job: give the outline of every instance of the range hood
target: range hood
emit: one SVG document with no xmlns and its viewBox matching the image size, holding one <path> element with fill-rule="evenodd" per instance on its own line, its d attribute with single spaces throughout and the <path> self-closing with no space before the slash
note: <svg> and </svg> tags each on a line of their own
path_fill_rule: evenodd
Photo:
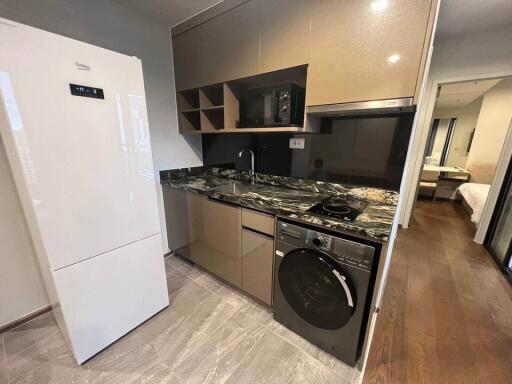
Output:
<svg viewBox="0 0 512 384">
<path fill-rule="evenodd" d="M 338 117 L 360 115 L 372 115 L 413 112 L 416 108 L 413 104 L 413 97 L 410 98 L 404 98 L 358 102 L 309 106 L 306 108 L 306 112 L 309 116 L 322 117 Z"/>
</svg>

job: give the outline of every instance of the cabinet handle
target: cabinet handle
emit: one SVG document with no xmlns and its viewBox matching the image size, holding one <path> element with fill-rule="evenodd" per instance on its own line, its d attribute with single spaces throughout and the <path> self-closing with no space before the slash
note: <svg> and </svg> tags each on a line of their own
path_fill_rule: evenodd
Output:
<svg viewBox="0 0 512 384">
<path fill-rule="evenodd" d="M 224 200 L 216 198 L 209 196 L 207 198 L 209 201 L 224 205 L 229 206 L 235 208 L 240 208 L 240 206 L 234 203 L 224 201 Z"/>
<path fill-rule="evenodd" d="M 244 226 L 242 226 L 242 229 L 247 231 L 253 233 L 266 237 L 270 239 L 274 239 L 274 236 L 268 234 L 263 232 L 261 232 L 252 228 Z"/>
</svg>

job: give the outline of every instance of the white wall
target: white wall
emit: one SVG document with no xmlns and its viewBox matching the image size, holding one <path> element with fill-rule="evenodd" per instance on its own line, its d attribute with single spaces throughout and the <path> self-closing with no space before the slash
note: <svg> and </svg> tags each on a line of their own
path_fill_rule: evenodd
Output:
<svg viewBox="0 0 512 384">
<path fill-rule="evenodd" d="M 408 226 L 410 216 L 416 195 L 417 182 L 422 165 L 425 146 L 427 141 L 431 114 L 433 112 L 436 89 L 433 89 L 433 84 L 452 81 L 496 77 L 501 77 L 512 74 L 512 25 L 505 28 L 491 29 L 486 31 L 453 38 L 442 41 L 436 41 L 433 52 L 432 60 L 427 82 L 421 104 L 418 109 L 419 114 L 416 125 L 413 130 L 409 149 L 410 153 L 404 173 L 400 207 L 400 222 L 404 227 Z M 488 25 L 493 26 L 493 21 L 488 19 Z"/>
<path fill-rule="evenodd" d="M 466 167 L 470 170 L 482 165 L 497 165 L 512 117 L 512 79 L 508 79 L 501 81 L 484 94 L 483 100 L 470 153 L 469 154 Z"/>
<path fill-rule="evenodd" d="M 0 17 L 16 21 L 119 52 L 139 57 L 142 61 L 144 76 L 155 172 L 158 178 L 158 170 L 189 166 L 202 165 L 200 137 L 187 138 L 178 134 L 169 27 L 140 14 L 111 0 L 3 0 L 0 4 Z M 1 247 L 0 264 L 0 289 L 0 326 L 4 317 L 4 308 L 8 307 L 12 309 L 5 320 L 19 318 L 40 307 L 44 297 L 44 291 L 38 275 L 34 273 L 35 260 L 28 256 L 30 245 L 29 237 L 22 236 L 11 242 L 8 254 Z M 1 240 L 10 233 L 27 233 L 20 206 L 12 204 L 13 197 L 2 193 L 0 197 L 0 207 L 10 208 L 9 215 L 0 215 Z M 4 165 L 0 169 L 0 185 L 7 190 L 14 190 L 13 180 Z M 160 187 L 158 187 L 163 246 L 165 252 L 167 244 L 164 213 Z M 5 154 L 3 144 L 0 148 L 0 159 L 5 158 Z M 20 306 L 11 308 L 13 301 L 21 302 Z M 3 274 L 10 277 L 6 280 L 2 280 Z M 26 282 L 22 290 L 19 282 Z"/>
</svg>

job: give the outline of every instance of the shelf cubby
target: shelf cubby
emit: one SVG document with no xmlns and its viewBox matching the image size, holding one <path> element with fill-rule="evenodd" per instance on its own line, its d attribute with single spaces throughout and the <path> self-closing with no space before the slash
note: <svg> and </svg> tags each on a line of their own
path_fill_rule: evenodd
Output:
<svg viewBox="0 0 512 384">
<path fill-rule="evenodd" d="M 225 122 L 224 119 L 224 109 L 221 107 L 209 107 L 211 108 L 201 109 L 201 131 L 205 132 L 208 131 L 212 131 L 223 130 Z"/>
<path fill-rule="evenodd" d="M 200 105 L 199 89 L 194 89 L 178 92 L 177 97 L 178 107 L 179 111 L 186 111 L 195 109 L 199 109 Z"/>
<path fill-rule="evenodd" d="M 180 128 L 182 132 L 192 132 L 201 130 L 201 118 L 199 109 L 193 109 L 195 110 L 182 111 L 180 114 Z"/>
<path fill-rule="evenodd" d="M 224 101 L 223 92 L 223 83 L 217 84 L 200 88 L 199 91 L 199 106 L 202 108 L 200 109 L 214 107 L 223 105 Z"/>
</svg>

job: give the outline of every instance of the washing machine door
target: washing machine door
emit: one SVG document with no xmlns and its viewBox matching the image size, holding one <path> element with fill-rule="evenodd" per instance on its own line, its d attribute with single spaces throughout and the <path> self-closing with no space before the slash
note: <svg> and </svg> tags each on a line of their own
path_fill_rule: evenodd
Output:
<svg viewBox="0 0 512 384">
<path fill-rule="evenodd" d="M 339 265 L 329 256 L 322 252 L 312 249 L 303 248 L 294 250 L 284 256 L 279 266 L 278 275 L 279 286 L 285 299 L 297 314 L 309 323 L 319 328 L 331 330 L 341 328 L 348 322 L 356 307 L 356 297 L 351 283 Z"/>
</svg>

